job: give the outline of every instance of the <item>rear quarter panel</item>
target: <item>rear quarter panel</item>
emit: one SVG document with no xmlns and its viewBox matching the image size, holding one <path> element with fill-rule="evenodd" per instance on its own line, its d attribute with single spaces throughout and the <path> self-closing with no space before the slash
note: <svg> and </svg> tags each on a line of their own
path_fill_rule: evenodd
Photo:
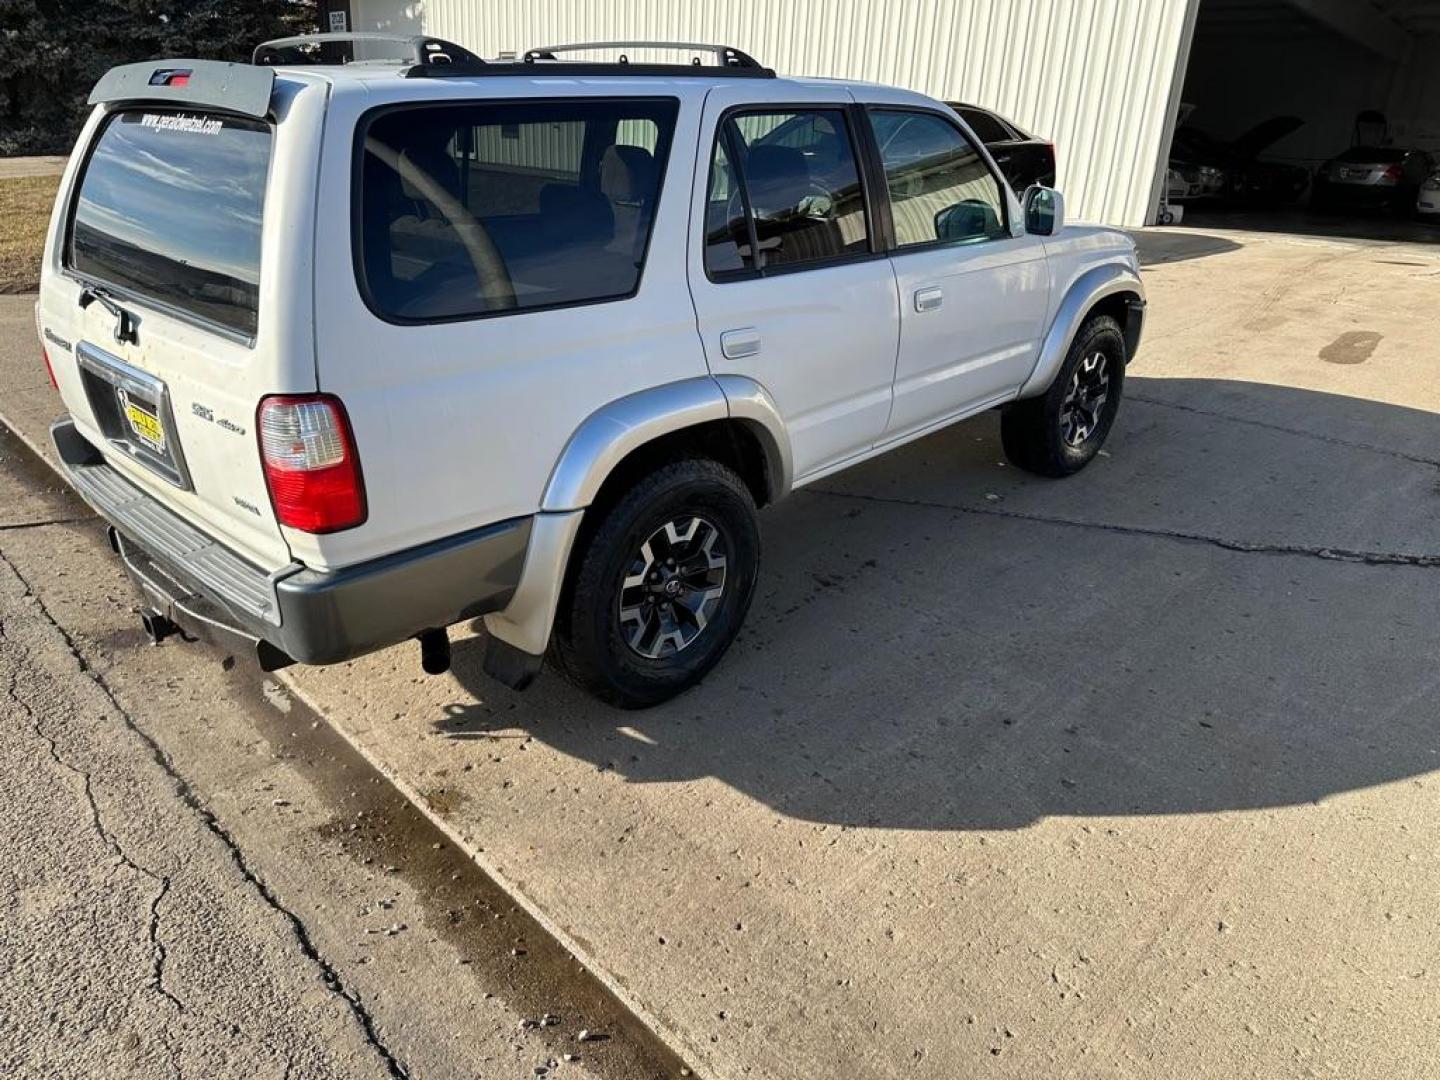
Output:
<svg viewBox="0 0 1440 1080">
<path fill-rule="evenodd" d="M 707 374 L 685 275 L 690 199 L 703 85 L 606 80 L 614 95 L 676 96 L 680 107 L 646 261 L 637 293 L 631 299 L 425 325 L 394 325 L 371 312 L 362 299 L 352 260 L 351 188 L 356 125 L 369 108 L 420 100 L 412 83 L 401 98 L 384 86 L 338 89 L 332 100 L 322 159 L 315 317 L 319 387 L 341 398 L 351 420 L 365 481 L 370 516 L 363 526 L 324 537 L 291 534 L 291 547 L 303 561 L 316 566 L 342 566 L 495 521 L 536 513 L 560 452 L 586 417 L 611 401 L 662 384 Z M 486 100 L 534 96 L 600 96 L 597 91 L 568 80 L 505 79 L 487 81 L 480 89 Z M 424 89 L 424 101 L 475 101 L 476 84 L 432 80 Z"/>
</svg>

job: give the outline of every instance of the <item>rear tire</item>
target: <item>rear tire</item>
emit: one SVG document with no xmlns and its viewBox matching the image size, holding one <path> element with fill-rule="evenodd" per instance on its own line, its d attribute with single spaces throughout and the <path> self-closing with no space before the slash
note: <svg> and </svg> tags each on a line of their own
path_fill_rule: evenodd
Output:
<svg viewBox="0 0 1440 1080">
<path fill-rule="evenodd" d="M 1087 321 L 1081 328 L 1050 388 L 1041 396 L 1012 403 L 1002 411 L 1001 428 L 1003 450 L 1013 464 L 1034 474 L 1057 478 L 1073 475 L 1089 463 L 1102 448 L 1116 417 L 1121 400 L 1127 356 L 1124 335 L 1118 323 L 1109 316 L 1096 316 Z"/>
<path fill-rule="evenodd" d="M 696 684 L 715 666 L 733 641 L 751 604 L 759 566 L 760 538 L 756 508 L 749 489 L 736 473 L 711 459 L 691 459 L 668 464 L 642 477 L 583 532 L 572 558 L 572 575 L 558 607 L 549 660 L 568 680 L 602 700 L 622 708 L 643 708 L 659 704 Z"/>
</svg>

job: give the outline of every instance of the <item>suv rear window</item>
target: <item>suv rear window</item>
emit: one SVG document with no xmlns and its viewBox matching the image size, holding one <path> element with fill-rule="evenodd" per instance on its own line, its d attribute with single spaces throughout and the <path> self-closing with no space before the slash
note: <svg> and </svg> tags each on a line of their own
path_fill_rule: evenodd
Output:
<svg viewBox="0 0 1440 1080">
<path fill-rule="evenodd" d="M 411 107 L 380 112 L 360 129 L 358 267 L 368 304 L 382 317 L 401 322 L 434 321 L 623 298 L 634 293 L 639 284 L 678 109 L 675 99 L 594 99 L 582 101 L 529 101 Z"/>
<path fill-rule="evenodd" d="M 1013 140 L 1015 136 L 998 118 L 987 112 L 974 108 L 960 108 L 956 110 L 970 127 L 980 141 L 988 145 Z"/>
<path fill-rule="evenodd" d="M 256 333 L 262 216 L 273 138 L 269 125 L 217 115 L 157 110 L 121 111 L 106 120 L 85 167 L 70 224 L 67 266 L 84 277 L 248 337 Z"/>
</svg>

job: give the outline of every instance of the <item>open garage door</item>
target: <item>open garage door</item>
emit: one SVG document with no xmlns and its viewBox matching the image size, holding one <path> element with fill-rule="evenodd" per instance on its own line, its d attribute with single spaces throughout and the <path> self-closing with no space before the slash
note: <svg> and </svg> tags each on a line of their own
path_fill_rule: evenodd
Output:
<svg viewBox="0 0 1440 1080">
<path fill-rule="evenodd" d="M 1440 242 L 1440 0 L 1201 0 L 1169 157 L 1159 220 L 1169 208 L 1180 207 L 1186 225 Z"/>
</svg>

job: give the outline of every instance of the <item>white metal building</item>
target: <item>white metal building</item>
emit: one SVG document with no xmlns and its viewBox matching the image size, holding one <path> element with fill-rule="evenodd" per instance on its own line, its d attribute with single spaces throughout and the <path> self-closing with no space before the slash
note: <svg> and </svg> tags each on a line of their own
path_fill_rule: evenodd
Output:
<svg viewBox="0 0 1440 1080">
<path fill-rule="evenodd" d="M 1310 165 L 1346 148 L 1360 109 L 1382 109 L 1390 119 L 1392 138 L 1407 138 L 1440 151 L 1440 0 L 321 0 L 333 26 L 355 29 L 429 34 L 456 41 L 485 57 L 551 43 L 635 39 L 721 42 L 738 47 L 785 74 L 836 76 L 892 83 L 992 108 L 1057 145 L 1059 185 L 1075 217 L 1131 226 L 1154 222 L 1172 135 L 1181 104 L 1216 136 L 1231 137 L 1268 116 L 1292 112 L 1306 123 L 1273 152 Z"/>
</svg>

